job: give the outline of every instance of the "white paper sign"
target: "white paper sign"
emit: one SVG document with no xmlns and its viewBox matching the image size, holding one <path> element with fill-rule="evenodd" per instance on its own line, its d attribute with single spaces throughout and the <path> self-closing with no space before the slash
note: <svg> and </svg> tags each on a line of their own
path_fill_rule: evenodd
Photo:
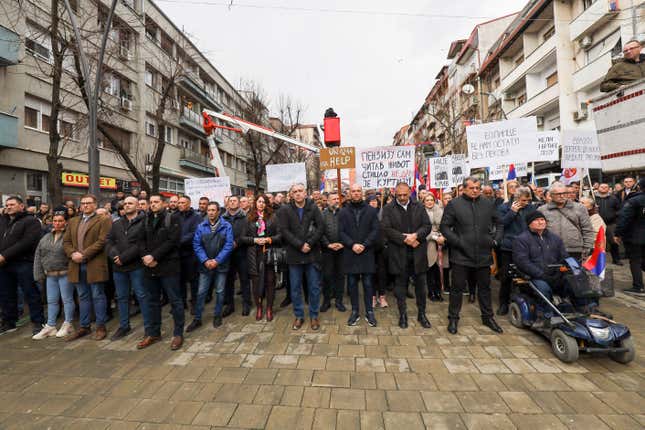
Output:
<svg viewBox="0 0 645 430">
<path fill-rule="evenodd" d="M 559 160 L 558 148 L 560 143 L 560 131 L 544 131 L 544 132 L 537 132 L 538 158 L 530 161 L 555 161 Z"/>
<path fill-rule="evenodd" d="M 198 208 L 200 197 L 207 197 L 211 201 L 215 201 L 223 207 L 225 199 L 225 197 L 231 196 L 230 181 L 230 177 L 211 177 L 207 178 L 197 178 L 185 179 L 184 182 L 185 194 L 191 198 L 191 206 L 196 209 Z"/>
<path fill-rule="evenodd" d="M 562 153 L 561 168 L 601 168 L 601 156 L 596 130 L 566 130 L 562 132 Z"/>
<path fill-rule="evenodd" d="M 436 157 L 428 159 L 430 175 L 430 188 L 437 189 L 441 189 L 453 186 L 452 176 L 451 172 L 452 168 L 452 157 L 448 156 L 444 157 Z"/>
<path fill-rule="evenodd" d="M 528 117 L 470 126 L 466 128 L 468 148 L 468 157 L 470 168 L 485 167 L 494 165 L 536 161 L 537 157 L 537 123 L 535 117 Z"/>
<path fill-rule="evenodd" d="M 465 154 L 454 154 L 450 157 L 452 158 L 451 175 L 452 179 L 453 187 L 462 184 L 465 178 L 470 175 L 470 166 L 468 162 L 467 158 Z"/>
<path fill-rule="evenodd" d="M 489 180 L 502 180 L 507 178 L 508 176 L 510 165 L 508 164 L 501 165 L 491 166 L 489 173 Z M 528 176 L 528 163 L 515 163 L 514 166 L 517 178 L 524 177 Z"/>
<path fill-rule="evenodd" d="M 371 189 L 390 188 L 395 187 L 398 182 L 405 182 L 412 186 L 414 182 L 414 166 L 415 146 L 391 146 L 389 147 L 363 148 L 356 148 L 356 182 L 360 184 L 365 189 Z"/>
<path fill-rule="evenodd" d="M 288 191 L 295 183 L 301 183 L 306 186 L 307 182 L 306 177 L 306 171 L 305 162 L 300 163 L 276 164 L 266 165 L 267 187 L 267 192 L 275 192 Z"/>
</svg>

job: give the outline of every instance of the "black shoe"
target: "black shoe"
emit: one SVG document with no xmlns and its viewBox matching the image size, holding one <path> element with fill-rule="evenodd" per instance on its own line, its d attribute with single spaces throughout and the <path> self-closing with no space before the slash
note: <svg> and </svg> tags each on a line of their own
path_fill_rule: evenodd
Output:
<svg viewBox="0 0 645 430">
<path fill-rule="evenodd" d="M 427 329 L 431 328 L 431 324 L 429 320 L 427 318 L 425 314 L 425 312 L 420 312 L 418 315 L 418 321 L 423 328 Z"/>
<path fill-rule="evenodd" d="M 320 308 L 320 312 L 322 313 L 326 312 L 330 309 L 331 305 L 330 301 L 324 301 Z"/>
<path fill-rule="evenodd" d="M 475 294 L 469 294 L 469 297 L 468 302 L 471 303 L 475 303 L 476 298 Z"/>
<path fill-rule="evenodd" d="M 360 316 L 358 312 L 353 310 L 349 318 L 348 317 L 347 325 L 350 326 L 356 326 L 360 318 Z"/>
<path fill-rule="evenodd" d="M 430 293 L 429 296 L 430 301 L 433 302 L 438 302 L 440 298 L 434 293 Z"/>
<path fill-rule="evenodd" d="M 410 299 L 414 299 L 415 298 L 413 294 L 408 290 L 407 292 L 406 290 L 406 297 Z"/>
<path fill-rule="evenodd" d="M 367 322 L 370 327 L 375 327 L 377 326 L 377 322 L 373 311 L 369 311 L 371 312 L 367 312 L 367 314 L 365 318 Z"/>
<path fill-rule="evenodd" d="M 400 314 L 399 323 L 399 327 L 403 329 L 407 329 L 408 327 L 408 318 L 406 313 L 402 313 Z"/>
<path fill-rule="evenodd" d="M 33 323 L 32 331 L 32 335 L 34 336 L 40 332 L 44 327 L 44 324 L 38 323 Z"/>
<path fill-rule="evenodd" d="M 194 319 L 188 326 L 185 331 L 188 333 L 192 332 L 193 331 L 202 326 L 202 322 L 200 320 Z"/>
<path fill-rule="evenodd" d="M 488 327 L 493 331 L 499 333 L 503 333 L 503 329 L 497 324 L 495 320 L 491 317 L 483 321 L 483 325 L 487 326 Z"/>
<path fill-rule="evenodd" d="M 644 294 L 645 294 L 645 290 L 642 288 L 633 287 L 628 289 L 623 290 L 624 293 L 641 295 Z"/>
<path fill-rule="evenodd" d="M 233 306 L 227 305 L 226 307 L 225 305 L 222 314 L 222 318 L 229 316 L 235 312 L 233 311 L 235 311 Z"/>
<path fill-rule="evenodd" d="M 131 328 L 129 327 L 125 328 L 119 327 L 109 340 L 114 341 L 121 339 L 126 336 L 131 332 Z"/>
<path fill-rule="evenodd" d="M 454 319 L 450 319 L 449 322 L 447 329 L 450 334 L 457 334 L 458 330 L 458 320 Z"/>
<path fill-rule="evenodd" d="M 283 308 L 289 306 L 292 302 L 290 298 L 288 297 L 287 297 L 280 303 L 280 307 Z"/>
<path fill-rule="evenodd" d="M 336 301 L 336 302 L 335 306 L 338 311 L 342 312 L 346 312 L 347 310 L 345 306 L 342 302 Z"/>
<path fill-rule="evenodd" d="M 17 330 L 17 329 L 15 324 L 11 324 L 3 321 L 0 325 L 0 335 L 1 335 L 13 332 Z"/>
<path fill-rule="evenodd" d="M 501 304 L 498 309 L 496 313 L 498 316 L 502 316 L 507 315 L 509 311 L 509 307 L 508 304 Z"/>
<path fill-rule="evenodd" d="M 619 260 L 615 260 L 613 263 L 614 265 L 619 266 L 624 266 L 624 263 Z"/>
<path fill-rule="evenodd" d="M 222 324 L 222 316 L 214 316 L 213 321 L 213 327 L 216 328 L 221 326 Z"/>
<path fill-rule="evenodd" d="M 250 305 L 246 304 L 243 304 L 242 316 L 249 316 L 250 314 Z"/>
</svg>

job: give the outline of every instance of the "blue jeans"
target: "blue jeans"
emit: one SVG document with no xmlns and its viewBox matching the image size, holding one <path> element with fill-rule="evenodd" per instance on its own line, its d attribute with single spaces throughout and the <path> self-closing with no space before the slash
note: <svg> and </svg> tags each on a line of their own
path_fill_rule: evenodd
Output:
<svg viewBox="0 0 645 430">
<path fill-rule="evenodd" d="M 313 263 L 307 264 L 289 265 L 289 272 L 291 296 L 295 318 L 304 319 L 304 302 L 302 288 L 302 280 L 303 274 L 306 274 L 306 278 L 308 286 L 309 300 L 309 310 L 310 318 L 314 319 L 318 318 L 320 303 L 320 272 Z"/>
<path fill-rule="evenodd" d="M 103 283 L 97 283 L 87 284 L 87 264 L 81 264 L 79 270 L 79 282 L 75 284 L 79 299 L 79 303 L 80 323 L 81 327 L 90 327 L 91 323 L 90 318 L 91 311 L 93 306 L 97 326 L 104 326 L 107 321 L 107 301 Z"/>
<path fill-rule="evenodd" d="M 0 268 L 0 306 L 2 310 L 2 320 L 10 325 L 14 325 L 18 320 L 18 288 L 22 289 L 24 297 L 28 304 L 30 312 L 30 318 L 33 324 L 43 324 L 45 321 L 43 310 L 43 306 L 40 294 L 35 284 L 33 276 L 33 263 L 29 262 L 9 262 Z"/>
<path fill-rule="evenodd" d="M 113 271 L 113 277 L 117 299 L 117 303 L 119 315 L 119 327 L 126 330 L 130 327 L 129 318 L 129 309 L 130 289 L 132 289 L 138 301 L 142 314 L 147 316 L 148 312 L 148 305 L 146 292 L 144 286 L 144 269 L 140 268 L 127 272 L 123 272 Z"/>
<path fill-rule="evenodd" d="M 206 298 L 210 288 L 213 283 L 216 296 L 215 300 L 214 315 L 219 316 L 221 315 L 224 301 L 224 291 L 227 278 L 227 272 L 219 272 L 216 270 L 210 270 L 207 272 L 200 272 L 199 277 L 197 299 L 195 305 L 195 319 L 201 321 Z"/>
<path fill-rule="evenodd" d="M 161 337 L 161 308 L 160 304 L 161 290 L 165 291 L 171 306 L 171 311 L 174 322 L 173 336 L 183 336 L 184 326 L 184 312 L 183 301 L 181 295 L 181 288 L 179 282 L 179 274 L 174 276 L 154 277 L 144 277 L 144 283 L 148 305 L 148 315 L 143 313 L 145 333 L 146 336 Z"/>
<path fill-rule="evenodd" d="M 64 321 L 67 323 L 71 323 L 74 317 L 75 307 L 73 293 L 74 287 L 69 283 L 66 275 L 60 276 L 47 276 L 46 281 L 47 305 L 47 325 L 52 327 L 56 326 L 57 319 L 60 309 L 59 301 L 62 297 L 64 308 Z"/>
<path fill-rule="evenodd" d="M 352 307 L 352 312 L 359 313 L 359 296 L 358 283 L 360 278 L 362 277 L 365 311 L 368 312 L 373 312 L 372 301 L 372 296 L 374 295 L 372 283 L 373 274 L 347 274 L 347 281 Z"/>
</svg>

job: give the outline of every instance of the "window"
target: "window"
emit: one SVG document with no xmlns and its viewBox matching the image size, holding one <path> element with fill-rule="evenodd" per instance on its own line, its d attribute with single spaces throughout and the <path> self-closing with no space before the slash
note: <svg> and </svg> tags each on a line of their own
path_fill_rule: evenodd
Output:
<svg viewBox="0 0 645 430">
<path fill-rule="evenodd" d="M 517 105 L 519 106 L 525 103 L 527 99 L 526 93 L 524 93 L 519 96 L 518 95 L 517 101 Z"/>
<path fill-rule="evenodd" d="M 160 182 L 159 187 L 160 191 L 164 191 L 176 193 L 184 193 L 184 183 L 183 179 L 177 179 L 169 177 L 160 177 Z"/>
<path fill-rule="evenodd" d="M 147 17 L 146 16 L 145 32 L 147 37 L 151 39 L 155 42 L 157 41 L 157 34 L 158 30 L 155 24 Z"/>
<path fill-rule="evenodd" d="M 38 120 L 39 112 L 35 109 L 25 106 L 25 114 L 24 125 L 27 127 L 38 129 Z"/>
<path fill-rule="evenodd" d="M 545 42 L 551 38 L 555 33 L 555 27 L 552 27 L 544 33 L 543 37 L 543 41 Z"/>
<path fill-rule="evenodd" d="M 47 132 L 51 131 L 50 130 L 50 116 L 45 114 L 41 114 L 41 130 Z"/>
<path fill-rule="evenodd" d="M 48 62 L 51 63 L 52 61 L 50 49 L 46 46 L 32 39 L 26 38 L 25 45 L 28 52 L 36 57 Z"/>
<path fill-rule="evenodd" d="M 153 122 L 146 120 L 145 126 L 147 135 L 153 137 L 157 137 L 156 126 Z"/>
<path fill-rule="evenodd" d="M 151 87 L 154 87 L 154 72 L 151 70 L 147 68 L 146 67 L 144 78 L 145 84 Z"/>
<path fill-rule="evenodd" d="M 172 127 L 165 126 L 165 143 L 170 144 L 174 143 L 172 138 L 173 136 L 173 131 Z"/>
<path fill-rule="evenodd" d="M 546 77 L 546 80 L 547 88 L 552 86 L 558 83 L 558 75 L 557 71 L 553 72 L 553 73 Z"/>
<path fill-rule="evenodd" d="M 622 45 L 620 33 L 620 30 L 617 31 L 608 36 L 591 47 L 587 50 L 586 55 L 587 64 L 588 64 L 606 53 L 611 51 L 612 58 L 619 56 L 622 52 Z"/>
<path fill-rule="evenodd" d="M 59 121 L 59 132 L 62 138 L 74 138 L 74 124 L 71 123 L 63 120 L 64 121 Z"/>
<path fill-rule="evenodd" d="M 584 10 L 585 10 L 592 6 L 597 0 L 583 0 L 583 6 Z"/>
<path fill-rule="evenodd" d="M 514 61 L 517 67 L 518 66 L 524 62 L 524 55 L 522 54 L 514 60 Z"/>
<path fill-rule="evenodd" d="M 27 173 L 27 190 L 30 191 L 42 191 L 43 189 L 43 181 L 42 174 L 40 173 Z"/>
</svg>

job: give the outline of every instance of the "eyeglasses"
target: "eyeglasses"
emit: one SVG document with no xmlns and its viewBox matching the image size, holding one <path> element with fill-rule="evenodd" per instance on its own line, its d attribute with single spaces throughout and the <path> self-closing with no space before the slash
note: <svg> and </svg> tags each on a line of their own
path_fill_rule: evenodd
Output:
<svg viewBox="0 0 645 430">
<path fill-rule="evenodd" d="M 627 53 L 633 50 L 639 49 L 642 47 L 638 46 L 633 46 L 635 47 L 627 48 L 623 49 L 623 53 Z"/>
<path fill-rule="evenodd" d="M 62 216 L 66 215 L 66 211 L 55 211 L 53 214 L 53 216 Z"/>
<path fill-rule="evenodd" d="M 95 204 L 95 202 L 93 201 L 86 201 L 84 202 L 79 203 L 82 205 L 88 205 Z"/>
<path fill-rule="evenodd" d="M 563 192 L 559 193 L 551 193 L 552 196 L 560 196 L 569 194 L 569 192 Z"/>
</svg>

